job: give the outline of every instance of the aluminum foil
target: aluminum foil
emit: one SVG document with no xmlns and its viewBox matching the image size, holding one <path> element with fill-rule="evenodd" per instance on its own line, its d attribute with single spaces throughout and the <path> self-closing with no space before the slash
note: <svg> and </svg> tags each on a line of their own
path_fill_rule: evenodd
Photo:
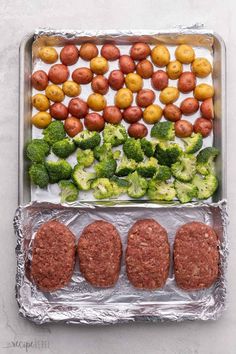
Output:
<svg viewBox="0 0 236 354">
<path fill-rule="evenodd" d="M 226 273 L 228 249 L 227 228 L 228 219 L 225 200 L 211 205 L 203 204 L 194 204 L 170 206 L 166 205 L 157 207 L 153 204 L 141 204 L 115 205 L 111 208 L 105 206 L 85 205 L 73 207 L 57 204 L 33 202 L 17 209 L 14 220 L 14 226 L 17 239 L 16 253 L 17 259 L 16 294 L 20 314 L 38 324 L 57 321 L 69 323 L 94 324 L 110 324 L 135 321 L 160 321 L 169 320 L 176 321 L 202 319 L 200 320 L 217 319 L 225 308 L 226 292 Z M 128 281 L 125 270 L 124 255 L 126 247 L 128 230 L 135 221 L 144 218 L 153 218 L 166 228 L 172 252 L 174 239 L 176 231 L 183 224 L 193 221 L 201 221 L 213 227 L 218 235 L 220 243 L 220 267 L 219 278 L 211 288 L 203 290 L 187 292 L 178 288 L 175 283 L 172 263 L 167 282 L 163 289 L 152 291 L 136 290 Z M 30 278 L 30 268 L 33 240 L 38 229 L 43 223 L 54 218 L 68 226 L 78 239 L 84 227 L 93 221 L 101 219 L 113 223 L 120 233 L 123 247 L 122 265 L 118 282 L 114 287 L 106 289 L 92 287 L 82 276 L 77 261 L 73 276 L 69 284 L 61 290 L 49 293 L 39 291 Z"/>
</svg>

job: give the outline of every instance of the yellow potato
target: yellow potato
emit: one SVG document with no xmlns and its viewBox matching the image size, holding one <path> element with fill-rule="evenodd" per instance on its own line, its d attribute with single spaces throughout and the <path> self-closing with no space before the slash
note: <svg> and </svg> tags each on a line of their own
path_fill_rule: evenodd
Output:
<svg viewBox="0 0 236 354">
<path fill-rule="evenodd" d="M 213 86 L 212 86 L 208 84 L 204 84 L 204 83 L 196 86 L 194 90 L 194 96 L 197 100 L 202 101 L 206 100 L 204 99 L 212 98 L 214 95 L 214 90 Z"/>
<path fill-rule="evenodd" d="M 196 58 L 192 63 L 191 68 L 192 72 L 198 77 L 203 78 L 207 77 L 212 71 L 212 66 L 210 62 L 205 58 Z"/>
<path fill-rule="evenodd" d="M 153 62 L 156 66 L 163 67 L 167 65 L 170 61 L 170 54 L 168 48 L 163 45 L 158 45 L 154 47 L 151 52 L 151 57 Z"/>
<path fill-rule="evenodd" d="M 143 120 L 148 124 L 153 124 L 157 122 L 161 119 L 163 111 L 161 107 L 155 104 L 152 104 L 145 108 L 145 109 L 143 113 Z"/>
<path fill-rule="evenodd" d="M 171 61 L 167 66 L 166 72 L 167 72 L 169 78 L 173 80 L 174 80 L 178 79 L 183 71 L 183 68 L 182 63 L 177 60 L 173 61 Z"/>
<path fill-rule="evenodd" d="M 43 94 L 37 94 L 32 97 L 32 104 L 37 110 L 41 111 L 45 111 L 49 109 L 50 105 L 50 103 L 47 97 Z"/>
<path fill-rule="evenodd" d="M 175 55 L 176 59 L 182 63 L 186 64 L 190 64 L 195 58 L 195 53 L 192 47 L 188 45 L 182 44 L 177 47 L 175 51 Z"/>
<path fill-rule="evenodd" d="M 179 90 L 175 87 L 168 87 L 161 91 L 161 92 L 159 97 L 160 101 L 164 104 L 174 103 L 179 97 Z"/>
<path fill-rule="evenodd" d="M 92 93 L 94 94 L 90 94 L 87 100 L 87 103 L 89 107 L 90 108 L 94 111 L 101 111 L 105 108 L 107 103 L 105 97 L 103 95 L 96 93 Z"/>
<path fill-rule="evenodd" d="M 44 129 L 45 128 L 51 123 L 52 119 L 51 115 L 47 112 L 40 112 L 38 113 L 32 117 L 32 124 L 38 128 L 40 129 Z"/>
<path fill-rule="evenodd" d="M 81 92 L 81 88 L 80 85 L 73 81 L 65 81 L 62 86 L 62 90 L 63 90 L 66 96 L 70 97 L 74 97 L 78 96 Z"/>
<path fill-rule="evenodd" d="M 127 88 L 131 90 L 133 92 L 137 92 L 141 90 L 143 86 L 143 80 L 141 76 L 137 74 L 133 73 L 129 73 L 125 78 L 125 83 Z"/>
<path fill-rule="evenodd" d="M 108 70 L 109 69 L 108 62 L 104 57 L 94 57 L 90 62 L 90 68 L 94 73 L 98 75 L 99 74 L 105 74 Z"/>
<path fill-rule="evenodd" d="M 45 91 L 47 98 L 54 102 L 59 102 L 63 101 L 65 96 L 63 90 L 58 86 L 53 84 L 48 86 L 47 87 Z"/>
<path fill-rule="evenodd" d="M 133 100 L 133 95 L 131 90 L 127 88 L 122 88 L 116 93 L 115 98 L 115 105 L 119 108 L 123 109 L 127 108 L 132 104 Z"/>
<path fill-rule="evenodd" d="M 40 47 L 38 54 L 39 58 L 46 63 L 50 64 L 55 63 L 58 59 L 58 55 L 56 49 L 52 47 L 46 46 L 41 48 Z"/>
</svg>

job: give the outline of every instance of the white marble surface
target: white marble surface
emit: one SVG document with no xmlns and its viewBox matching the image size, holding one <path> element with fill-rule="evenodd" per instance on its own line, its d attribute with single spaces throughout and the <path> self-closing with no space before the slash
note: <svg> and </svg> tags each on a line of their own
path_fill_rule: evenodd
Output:
<svg viewBox="0 0 236 354">
<path fill-rule="evenodd" d="M 234 215 L 236 207 L 236 192 L 235 183 L 236 179 L 235 156 L 236 117 L 234 108 L 236 93 L 235 61 L 236 55 L 236 34 L 235 17 L 236 5 L 235 1 L 209 0 L 158 0 L 147 0 L 143 2 L 136 0 L 88 0 L 84 1 L 80 0 L 69 1 L 59 0 L 36 1 L 12 0 L 0 0 L 0 95 L 1 99 L 0 128 L 0 177 L 1 181 L 0 196 L 1 234 L 0 263 L 0 353 L 24 353 L 27 349 L 22 347 L 25 342 L 34 342 L 34 348 L 27 348 L 29 353 L 45 353 L 116 354 L 120 353 L 135 354 L 147 353 L 180 354 L 236 354 L 236 279 L 235 275 L 236 261 L 236 238 L 233 231 L 236 227 L 236 219 Z M 229 208 L 231 222 L 229 228 L 231 250 L 228 275 L 228 307 L 222 318 L 216 322 L 199 323 L 195 322 L 155 324 L 135 324 L 106 327 L 86 327 L 55 325 L 38 327 L 23 319 L 18 317 L 14 294 L 15 272 L 15 239 L 12 227 L 12 220 L 17 203 L 17 135 L 18 113 L 18 47 L 23 36 L 39 26 L 49 26 L 59 28 L 104 29 L 119 28 L 128 29 L 135 28 L 156 29 L 178 24 L 192 24 L 197 22 L 204 23 L 219 33 L 224 39 L 227 45 L 228 77 L 227 93 L 228 101 L 228 186 Z M 12 347 L 17 341 L 21 348 Z"/>
</svg>

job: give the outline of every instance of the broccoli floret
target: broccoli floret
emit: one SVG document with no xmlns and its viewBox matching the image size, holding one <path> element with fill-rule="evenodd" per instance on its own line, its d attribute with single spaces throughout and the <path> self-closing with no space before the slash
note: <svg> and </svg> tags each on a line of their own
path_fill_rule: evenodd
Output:
<svg viewBox="0 0 236 354">
<path fill-rule="evenodd" d="M 140 163 L 139 164 L 137 168 L 137 172 L 142 176 L 148 178 L 153 177 L 157 171 L 158 163 L 157 165 L 157 161 L 153 156 L 145 161 Z"/>
<path fill-rule="evenodd" d="M 171 178 L 171 171 L 170 167 L 163 165 L 158 165 L 156 173 L 154 177 L 156 180 L 160 180 L 163 181 L 167 180 Z"/>
<path fill-rule="evenodd" d="M 102 199 L 109 198 L 113 196 L 113 188 L 112 184 L 108 178 L 99 178 L 94 181 L 93 181 L 91 186 L 93 190 L 93 194 L 96 199 Z"/>
<path fill-rule="evenodd" d="M 92 172 L 85 171 L 83 167 L 83 166 L 77 164 L 74 168 L 72 174 L 72 178 L 75 184 L 78 188 L 80 190 L 88 191 L 91 187 L 92 179 L 93 181 L 96 177 L 96 174 Z"/>
<path fill-rule="evenodd" d="M 162 181 L 154 179 L 153 179 L 149 181 L 148 189 L 147 193 L 150 200 L 164 201 L 171 201 L 175 198 L 176 194 L 175 190 L 174 185 L 173 183 L 167 183 L 166 181 Z"/>
<path fill-rule="evenodd" d="M 60 194 L 61 198 L 61 203 L 68 202 L 73 202 L 77 200 L 79 191 L 78 190 L 73 182 L 66 180 L 62 180 L 59 182 L 59 186 L 61 190 Z"/>
<path fill-rule="evenodd" d="M 214 194 L 218 187 L 218 181 L 215 175 L 210 174 L 204 177 L 203 177 L 199 175 L 195 175 L 192 181 L 192 182 L 198 189 L 198 193 L 197 197 L 200 199 L 207 199 Z"/>
<path fill-rule="evenodd" d="M 65 160 L 60 160 L 56 161 L 47 161 L 45 162 L 46 168 L 48 172 L 49 178 L 50 183 L 56 183 L 60 181 L 61 180 L 66 180 L 70 178 L 71 177 L 72 169 L 71 165 Z"/>
<path fill-rule="evenodd" d="M 89 149 L 93 149 L 100 144 L 101 140 L 100 134 L 99 133 L 95 131 L 90 131 L 86 130 L 81 132 L 74 137 L 74 141 L 76 145 L 80 148 L 84 150 Z"/>
<path fill-rule="evenodd" d="M 116 160 L 110 158 L 106 158 L 108 159 L 105 159 L 96 164 L 95 167 L 96 176 L 99 178 L 103 177 L 108 178 L 112 177 L 115 173 L 117 165 Z"/>
<path fill-rule="evenodd" d="M 113 157 L 116 161 L 117 160 L 119 159 L 121 155 L 121 151 L 119 150 L 115 150 L 113 153 Z"/>
<path fill-rule="evenodd" d="M 190 182 L 196 173 L 196 158 L 194 155 L 186 154 L 181 154 L 183 155 L 179 156 L 178 161 L 171 166 L 171 171 L 174 177 L 183 182 Z"/>
<path fill-rule="evenodd" d="M 214 147 L 207 147 L 200 151 L 197 156 L 197 172 L 198 172 L 203 175 L 214 174 L 215 174 L 215 168 L 214 161 L 216 157 L 217 157 L 219 153 L 219 149 L 218 149 Z"/>
<path fill-rule="evenodd" d="M 27 146 L 26 150 L 26 154 L 27 156 L 32 162 L 39 163 L 44 161 L 46 156 L 49 154 L 50 150 L 50 148 L 46 141 L 45 141 L 42 139 L 33 139 Z"/>
<path fill-rule="evenodd" d="M 140 162 L 143 161 L 144 157 L 144 154 L 142 149 L 141 146 L 140 140 L 132 138 L 128 138 L 125 142 L 123 146 L 123 150 L 126 156 L 130 159 L 132 159 L 136 161 L 136 162 Z"/>
<path fill-rule="evenodd" d="M 185 152 L 191 154 L 195 153 L 196 152 L 201 149 L 201 148 L 203 144 L 203 139 L 201 134 L 199 133 L 191 133 L 193 134 L 189 137 L 185 138 L 182 139 L 185 145 Z"/>
<path fill-rule="evenodd" d="M 145 138 L 142 138 L 141 141 L 141 146 L 144 153 L 147 157 L 151 157 L 154 156 L 155 151 L 157 143 L 153 141 L 150 141 Z"/>
<path fill-rule="evenodd" d="M 45 165 L 40 163 L 33 163 L 30 168 L 29 171 L 29 173 L 32 183 L 40 187 L 40 188 L 44 188 L 48 185 L 49 181 L 49 177 Z"/>
<path fill-rule="evenodd" d="M 159 142 L 156 148 L 155 155 L 160 165 L 166 165 L 170 167 L 171 165 L 177 161 L 178 157 L 182 154 L 182 150 L 180 146 L 177 144 L 175 143 Z"/>
<path fill-rule="evenodd" d="M 94 161 L 94 154 L 92 150 L 88 149 L 85 150 L 79 149 L 77 151 L 77 161 L 79 165 L 86 167 L 88 167 L 92 165 Z"/>
<path fill-rule="evenodd" d="M 128 188 L 130 184 L 127 180 L 119 178 L 115 176 L 114 175 L 111 179 L 111 181 L 113 189 L 113 197 L 117 197 L 123 193 L 126 193 Z"/>
<path fill-rule="evenodd" d="M 104 143 L 103 145 L 95 147 L 94 152 L 94 156 L 96 160 L 101 161 L 106 158 L 113 158 L 113 156 L 112 145 L 109 143 Z"/>
<path fill-rule="evenodd" d="M 110 143 L 113 147 L 123 144 L 126 140 L 127 138 L 127 134 L 126 129 L 123 125 L 119 124 L 115 125 L 108 123 L 105 127 L 103 131 L 104 142 L 106 143 Z"/>
<path fill-rule="evenodd" d="M 190 183 L 183 182 L 176 180 L 175 179 L 174 185 L 176 192 L 177 197 L 181 203 L 186 203 L 190 202 L 193 198 L 196 198 L 198 194 L 198 190 L 196 186 L 194 184 Z"/>
<path fill-rule="evenodd" d="M 115 174 L 120 177 L 126 176 L 131 173 L 135 171 L 137 164 L 135 160 L 129 159 L 125 156 L 123 156 L 121 160 L 118 163 L 117 168 Z"/>
<path fill-rule="evenodd" d="M 74 142 L 68 138 L 65 138 L 65 139 L 55 142 L 52 147 L 52 152 L 57 156 L 61 158 L 66 158 L 72 154 L 75 150 L 76 148 Z"/>
<path fill-rule="evenodd" d="M 63 123 L 60 121 L 52 121 L 48 126 L 48 127 L 43 130 L 44 139 L 49 145 L 53 145 L 54 143 L 63 139 L 66 137 L 66 132 L 65 132 Z"/>
<path fill-rule="evenodd" d="M 148 183 L 145 178 L 142 177 L 135 171 L 127 177 L 127 181 L 128 181 L 130 185 L 127 190 L 128 195 L 132 198 L 140 198 L 144 196 L 146 192 L 148 185 Z"/>
<path fill-rule="evenodd" d="M 174 140 L 175 136 L 174 122 L 173 124 L 173 122 L 165 121 L 166 122 L 161 122 L 155 123 L 151 130 L 151 136 L 160 140 Z"/>
</svg>

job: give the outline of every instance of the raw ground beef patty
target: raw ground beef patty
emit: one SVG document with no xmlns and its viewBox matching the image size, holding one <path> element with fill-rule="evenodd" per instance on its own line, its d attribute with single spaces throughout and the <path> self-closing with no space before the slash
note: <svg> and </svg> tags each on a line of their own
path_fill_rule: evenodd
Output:
<svg viewBox="0 0 236 354">
<path fill-rule="evenodd" d="M 152 219 L 144 219 L 136 222 L 129 231 L 128 236 L 128 240 L 126 252 L 126 269 L 128 278 L 134 287 L 145 289 L 153 289 L 160 288 L 164 286 L 168 276 L 170 264 L 170 249 L 166 230 L 158 223 Z"/>
<path fill-rule="evenodd" d="M 96 287 L 110 287 L 114 285 L 118 279 L 121 265 L 122 246 L 119 234 L 115 227 L 111 224 L 105 221 L 99 220 L 88 225 L 83 231 L 79 239 L 78 246 L 78 252 L 80 271 L 87 281 Z"/>
<path fill-rule="evenodd" d="M 199 222 L 191 222 L 180 227 L 176 234 L 174 245 L 174 269 L 176 282 L 179 287 L 186 290 L 195 290 L 209 287 L 216 281 L 218 274 L 219 253 L 218 248 L 218 239 L 216 233 L 211 227 Z"/>
<path fill-rule="evenodd" d="M 75 243 L 75 237 L 71 231 L 64 225 L 57 221 L 53 220 L 45 223 L 40 227 L 36 234 L 33 244 L 33 249 L 31 269 L 31 275 L 34 281 L 39 288 L 44 291 L 54 291 L 61 288 L 69 283 L 74 269 L 75 257 L 75 252 L 76 248 Z"/>
</svg>

